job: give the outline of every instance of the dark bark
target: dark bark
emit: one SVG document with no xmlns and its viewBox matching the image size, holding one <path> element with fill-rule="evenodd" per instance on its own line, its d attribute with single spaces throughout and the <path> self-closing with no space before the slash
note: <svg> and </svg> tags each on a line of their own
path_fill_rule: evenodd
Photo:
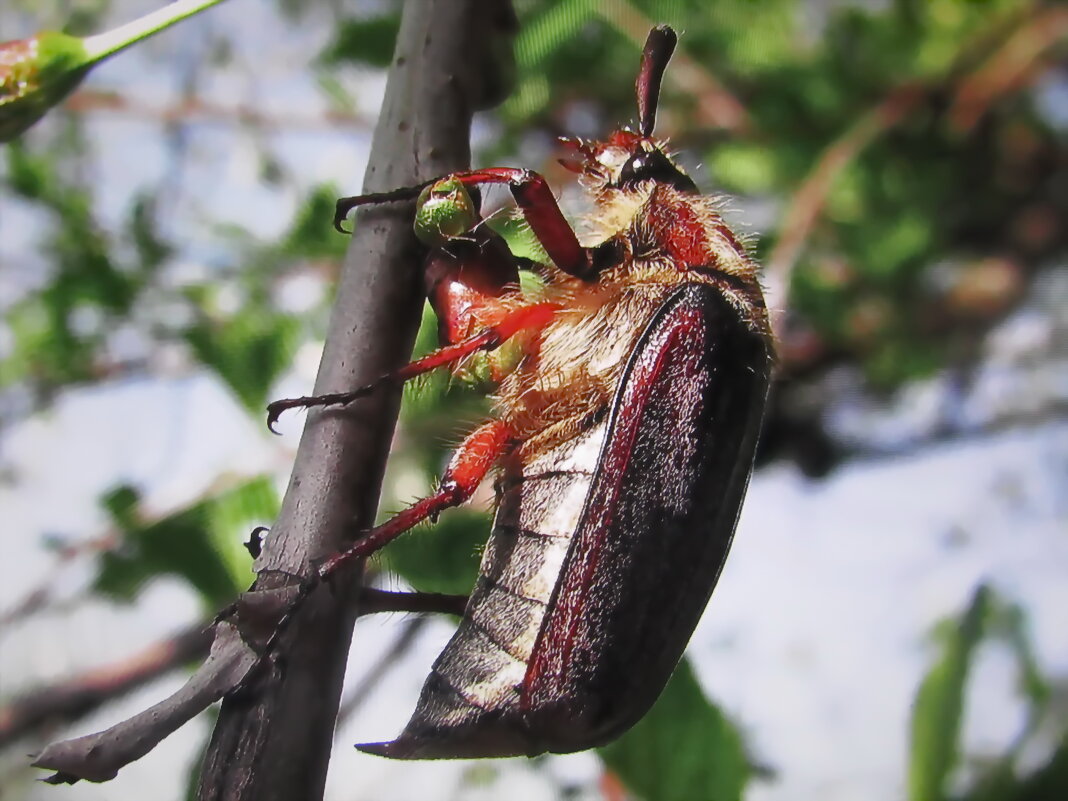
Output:
<svg viewBox="0 0 1068 801">
<path fill-rule="evenodd" d="M 198 793 L 199 799 L 319 799 L 322 795 L 360 585 L 359 575 L 345 575 L 312 593 L 276 645 L 272 659 L 238 693 L 227 696 L 206 756 Z M 363 191 L 383 191 L 468 167 L 470 122 L 474 111 L 499 100 L 507 64 L 497 59 L 508 50 L 514 26 L 510 5 L 499 0 L 410 0 L 406 3 L 382 113 L 376 129 Z M 258 562 L 257 589 L 272 589 L 308 572 L 309 561 L 334 553 L 373 520 L 399 403 L 399 391 L 369 397 L 342 409 L 312 410 L 308 417 L 281 512 Z M 419 248 L 411 232 L 412 204 L 397 204 L 363 211 L 356 220 L 314 392 L 349 391 L 404 362 L 410 354 L 422 301 Z"/>
</svg>

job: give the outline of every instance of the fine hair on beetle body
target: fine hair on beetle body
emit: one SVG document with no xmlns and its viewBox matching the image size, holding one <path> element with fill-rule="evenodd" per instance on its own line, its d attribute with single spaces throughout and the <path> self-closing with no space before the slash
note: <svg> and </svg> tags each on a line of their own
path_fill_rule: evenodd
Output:
<svg viewBox="0 0 1068 801">
<path fill-rule="evenodd" d="M 270 406 L 269 422 L 285 409 L 348 402 L 387 382 L 403 381 L 441 366 L 463 371 L 472 357 L 481 357 L 497 385 L 492 417 L 460 443 L 434 494 L 411 505 L 318 567 L 323 579 L 447 508 L 465 502 L 486 476 L 496 469 L 497 511 L 478 577 L 459 627 L 431 670 L 410 723 L 395 741 L 360 745 L 361 750 L 394 758 L 496 757 L 583 750 L 612 740 L 640 719 L 657 698 L 678 662 L 715 585 L 727 555 L 749 478 L 773 361 L 771 337 L 756 266 L 718 212 L 719 200 L 701 194 L 653 135 L 661 79 L 678 37 L 662 25 L 649 32 L 637 80 L 638 125 L 597 142 L 567 138 L 565 166 L 578 174 L 592 204 L 580 241 L 543 178 L 528 169 L 490 168 L 457 173 L 419 186 L 340 200 L 336 225 L 356 206 L 418 198 L 416 231 L 430 248 L 424 267 L 427 295 L 439 317 L 442 348 L 355 392 L 279 401 Z M 539 268 L 544 285 L 527 294 L 518 287 L 519 262 L 481 218 L 469 191 L 486 184 L 506 185 L 550 261 Z"/>
</svg>

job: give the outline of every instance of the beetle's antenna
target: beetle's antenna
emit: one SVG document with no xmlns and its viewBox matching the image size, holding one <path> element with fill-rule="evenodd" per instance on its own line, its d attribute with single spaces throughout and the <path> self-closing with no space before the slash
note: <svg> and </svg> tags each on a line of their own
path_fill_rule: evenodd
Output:
<svg viewBox="0 0 1068 801">
<path fill-rule="evenodd" d="M 379 193 L 372 193 L 356 196 L 340 198 L 336 203 L 335 214 L 333 223 L 336 230 L 342 233 L 352 233 L 345 230 L 342 225 L 351 210 L 359 206 L 411 200 L 416 199 L 425 188 L 437 182 L 441 178 L 438 177 L 414 186 L 402 187 L 398 189 Z"/>
<path fill-rule="evenodd" d="M 660 25 L 650 30 L 642 55 L 640 70 L 636 82 L 636 87 L 640 132 L 645 137 L 651 136 L 654 127 L 657 108 L 663 74 L 677 43 L 677 35 L 673 29 L 666 25 Z"/>
</svg>

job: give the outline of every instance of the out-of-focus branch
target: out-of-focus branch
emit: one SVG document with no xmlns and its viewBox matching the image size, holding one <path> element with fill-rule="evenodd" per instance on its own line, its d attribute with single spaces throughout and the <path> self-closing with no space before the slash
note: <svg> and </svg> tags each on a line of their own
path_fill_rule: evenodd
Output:
<svg viewBox="0 0 1068 801">
<path fill-rule="evenodd" d="M 338 730 L 346 720 L 351 717 L 375 690 L 394 665 L 407 653 L 417 640 L 419 634 L 425 626 L 429 618 L 423 614 L 406 621 L 401 632 L 387 650 L 367 671 L 359 683 L 341 703 L 338 714 L 337 725 Z"/>
<path fill-rule="evenodd" d="M 816 222 L 822 213 L 826 199 L 837 177 L 873 140 L 902 119 L 928 95 L 924 85 L 912 83 L 897 88 L 855 122 L 836 140 L 829 145 L 789 201 L 776 243 L 765 265 L 766 296 L 773 326 L 777 336 L 782 336 L 782 319 L 787 303 L 788 290 L 793 268 Z"/>
<path fill-rule="evenodd" d="M 1049 49 L 1062 41 L 1068 30 L 1068 10 L 1049 7 L 1026 17 L 981 66 L 962 77 L 948 76 L 937 80 L 906 83 L 894 89 L 871 109 L 862 115 L 836 140 L 827 147 L 788 203 L 777 241 L 765 265 L 766 294 L 773 328 L 778 336 L 782 336 L 782 324 L 793 269 L 824 207 L 827 197 L 839 174 L 874 140 L 902 120 L 932 93 L 950 84 L 957 85 L 956 104 L 949 114 L 950 123 L 963 130 L 975 122 L 996 98 L 1022 87 Z M 972 41 L 960 48 L 955 64 L 975 50 Z"/>
<path fill-rule="evenodd" d="M 38 688 L 16 698 L 0 710 L 0 747 L 42 727 L 71 722 L 90 713 L 103 704 L 127 693 L 177 668 L 206 656 L 212 641 L 212 632 L 206 624 L 200 623 L 159 642 L 122 661 L 90 670 L 72 679 Z"/>
<path fill-rule="evenodd" d="M 162 123 L 220 122 L 261 127 L 269 130 L 288 129 L 333 129 L 352 126 L 370 127 L 375 119 L 357 112 L 330 110 L 318 115 L 303 115 L 263 111 L 253 106 L 214 103 L 197 97 L 187 98 L 180 102 L 161 106 L 150 106 L 139 100 L 134 101 L 118 93 L 90 90 L 80 90 L 69 97 L 62 106 L 65 110 L 80 114 L 103 112 L 156 120 Z"/>
<path fill-rule="evenodd" d="M 1059 46 L 1068 46 L 1068 7 L 1047 7 L 1015 30 L 1005 43 L 982 65 L 958 84 L 953 103 L 947 115 L 952 126 L 959 131 L 968 132 L 997 99 L 1026 87 L 1044 66 L 1046 58 Z"/>
<path fill-rule="evenodd" d="M 0 614 L 0 638 L 4 635 L 10 628 L 37 614 L 54 609 L 62 603 L 55 600 L 55 590 L 57 586 L 56 572 L 80 556 L 93 555 L 114 548 L 119 541 L 117 534 L 110 532 L 106 534 L 83 541 L 61 543 L 55 548 L 56 556 L 54 563 L 42 580 L 6 611 Z"/>
</svg>

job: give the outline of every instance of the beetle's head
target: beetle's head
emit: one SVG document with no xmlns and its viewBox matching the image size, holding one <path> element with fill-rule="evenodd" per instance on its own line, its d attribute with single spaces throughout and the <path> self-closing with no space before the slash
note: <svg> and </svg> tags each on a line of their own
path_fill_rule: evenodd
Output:
<svg viewBox="0 0 1068 801">
<path fill-rule="evenodd" d="M 560 141 L 573 155 L 568 159 L 560 159 L 563 166 L 589 179 L 591 183 L 605 190 L 630 189 L 647 180 L 670 185 L 683 192 L 697 192 L 695 184 L 671 159 L 657 140 L 652 137 L 662 77 L 677 42 L 677 35 L 669 26 L 661 25 L 651 30 L 643 51 L 636 87 L 639 122 L 639 131 L 621 130 L 615 132 L 605 141 L 588 141 L 576 138 L 565 138 Z"/>
</svg>

